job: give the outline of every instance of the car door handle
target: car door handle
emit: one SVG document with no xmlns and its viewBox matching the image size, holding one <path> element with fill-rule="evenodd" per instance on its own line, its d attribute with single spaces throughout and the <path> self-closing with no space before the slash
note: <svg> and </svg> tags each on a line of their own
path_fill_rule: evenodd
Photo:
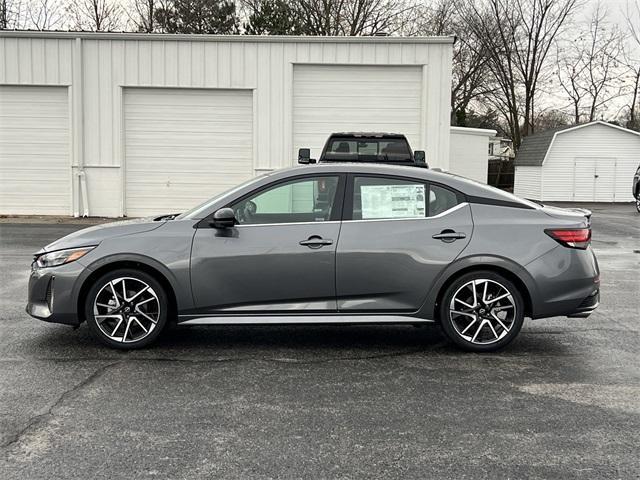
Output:
<svg viewBox="0 0 640 480">
<path fill-rule="evenodd" d="M 466 238 L 466 234 L 461 232 L 456 232 L 450 229 L 444 229 L 441 233 L 433 235 L 432 238 L 441 240 L 447 243 L 454 242 L 455 240 L 462 239 Z"/>
<path fill-rule="evenodd" d="M 333 241 L 329 239 L 323 239 L 322 237 L 314 235 L 315 236 L 311 236 L 306 240 L 301 241 L 298 243 L 302 246 L 306 246 L 315 249 L 323 247 L 321 246 L 332 245 Z"/>
</svg>

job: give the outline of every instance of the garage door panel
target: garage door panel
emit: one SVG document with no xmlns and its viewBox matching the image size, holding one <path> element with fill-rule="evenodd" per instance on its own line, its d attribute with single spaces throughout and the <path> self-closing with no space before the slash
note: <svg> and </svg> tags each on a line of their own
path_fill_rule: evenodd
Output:
<svg viewBox="0 0 640 480">
<path fill-rule="evenodd" d="M 312 156 L 317 157 L 330 133 L 344 131 L 380 131 L 404 133 L 416 149 L 420 138 L 422 85 L 422 71 L 420 66 L 388 66 L 294 65 L 294 73 L 293 124 L 294 148 L 308 147 L 312 148 Z"/>
<path fill-rule="evenodd" d="M 184 134 L 205 135 L 209 138 L 228 138 L 229 134 L 241 134 L 244 141 L 245 134 L 253 132 L 251 126 L 243 125 L 244 120 L 240 118 L 235 122 L 231 119 L 225 123 L 217 122 L 201 122 L 197 125 L 191 127 L 188 125 L 176 125 L 170 128 L 162 122 L 156 121 L 145 122 L 144 120 L 134 120 L 130 121 L 128 132 L 133 138 L 137 135 L 147 137 L 151 135 L 158 137 L 162 137 L 167 133 L 171 133 L 180 132 Z M 240 123 L 240 126 L 235 126 L 234 123 Z"/>
<path fill-rule="evenodd" d="M 71 175 L 69 120 L 69 109 L 67 87 L 0 86 L 0 87 L 0 214 L 17 214 L 66 215 L 70 213 Z"/>
<path fill-rule="evenodd" d="M 224 190 L 228 189 L 252 176 L 253 141 L 252 92 L 247 90 L 177 89 L 133 89 L 125 89 L 125 138 L 126 214 L 130 216 L 141 216 L 185 210 Z"/>
</svg>

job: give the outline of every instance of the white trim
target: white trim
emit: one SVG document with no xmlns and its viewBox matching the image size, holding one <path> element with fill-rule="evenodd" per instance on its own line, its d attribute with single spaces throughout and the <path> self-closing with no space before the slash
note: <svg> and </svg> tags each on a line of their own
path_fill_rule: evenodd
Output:
<svg viewBox="0 0 640 480">
<path fill-rule="evenodd" d="M 589 123 L 579 125 L 556 132 L 556 135 L 569 132 L 586 127 L 598 124 L 610 127 L 629 133 L 640 136 L 640 132 L 638 132 L 606 122 L 601 120 L 597 120 Z"/>
<path fill-rule="evenodd" d="M 183 321 L 178 320 L 179 325 L 256 325 L 289 324 L 365 324 L 388 323 L 414 324 L 417 323 L 432 323 L 435 321 L 421 318 L 397 315 L 367 315 L 363 314 L 353 315 L 339 315 L 330 314 L 300 316 L 302 315 L 289 316 L 285 315 L 281 316 L 262 316 L 258 315 L 252 316 L 239 316 L 224 314 L 217 316 L 206 316 Z"/>
<path fill-rule="evenodd" d="M 454 36 L 393 37 L 387 36 L 307 36 L 221 35 L 138 33 L 130 32 L 126 33 L 92 32 L 63 32 L 23 31 L 5 31 L 0 32 L 0 37 L 33 38 L 48 38 L 71 39 L 75 38 L 105 40 L 177 41 L 182 40 L 195 41 L 253 43 L 362 43 L 367 44 L 371 43 L 408 44 L 452 44 L 456 41 Z"/>
<path fill-rule="evenodd" d="M 410 217 L 388 218 L 365 219 L 351 220 L 343 220 L 344 223 L 355 223 L 370 222 L 393 221 L 416 221 L 429 220 L 443 217 L 466 206 L 470 204 L 467 202 L 463 202 L 451 208 L 436 215 L 427 217 Z"/>
<path fill-rule="evenodd" d="M 555 142 L 558 135 L 574 131 L 583 128 L 595 125 L 597 124 L 614 128 L 620 131 L 640 136 L 640 132 L 638 132 L 615 125 L 599 120 L 596 121 L 576 126 L 567 129 L 556 132 L 553 137 L 548 147 L 542 162 L 540 166 L 544 166 L 548 158 L 550 152 Z"/>
<path fill-rule="evenodd" d="M 259 227 L 272 226 L 308 225 L 323 225 L 345 223 L 380 222 L 385 221 L 419 221 L 440 218 L 464 207 L 470 204 L 467 202 L 463 202 L 437 215 L 426 217 L 411 217 L 389 218 L 364 219 L 354 220 L 328 221 L 302 222 L 289 222 L 260 224 L 238 224 L 233 228 Z"/>
<path fill-rule="evenodd" d="M 451 126 L 450 129 L 451 133 L 456 133 L 473 135 L 482 136 L 493 137 L 497 135 L 497 130 L 488 129 L 472 128 L 465 127 Z"/>
<path fill-rule="evenodd" d="M 319 225 L 338 224 L 342 221 L 313 221 L 311 222 L 283 222 L 279 223 L 257 224 L 238 224 L 233 227 L 235 228 L 259 227 L 278 226 L 304 225 Z"/>
</svg>

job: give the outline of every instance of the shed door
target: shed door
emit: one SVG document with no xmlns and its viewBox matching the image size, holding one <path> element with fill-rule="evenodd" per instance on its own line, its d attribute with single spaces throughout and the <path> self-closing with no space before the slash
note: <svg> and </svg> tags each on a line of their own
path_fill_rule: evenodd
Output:
<svg viewBox="0 0 640 480">
<path fill-rule="evenodd" d="M 577 201 L 600 202 L 611 202 L 615 201 L 615 175 L 617 162 L 615 158 L 576 158 L 574 164 L 574 191 L 573 200 Z"/>
<path fill-rule="evenodd" d="M 414 151 L 420 146 L 422 68 L 417 66 L 294 65 L 293 130 L 294 156 L 299 148 L 306 147 L 312 148 L 312 158 L 318 158 L 329 134 L 336 132 L 363 131 L 402 133 L 406 135 Z"/>
<path fill-rule="evenodd" d="M 71 213 L 71 173 L 69 123 L 69 107 L 66 87 L 4 86 L 0 86 L 0 214 L 26 214 L 67 215 Z"/>
<path fill-rule="evenodd" d="M 216 194 L 233 187 L 253 175 L 253 121 L 252 92 L 247 90 L 137 88 L 130 88 L 124 92 L 126 215 L 131 216 L 143 216 L 184 211 Z"/>
</svg>

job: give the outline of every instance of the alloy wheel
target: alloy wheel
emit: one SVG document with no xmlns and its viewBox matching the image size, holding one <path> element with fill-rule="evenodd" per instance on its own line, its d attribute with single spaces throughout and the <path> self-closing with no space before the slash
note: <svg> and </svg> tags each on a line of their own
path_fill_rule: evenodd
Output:
<svg viewBox="0 0 640 480">
<path fill-rule="evenodd" d="M 515 323 L 517 313 L 516 303 L 512 293 L 503 285 L 495 280 L 485 279 L 474 279 L 464 284 L 454 293 L 449 306 L 449 314 L 451 322 L 457 334 L 466 341 L 478 345 L 488 345 L 498 342 L 508 335 Z"/>
<path fill-rule="evenodd" d="M 636 195 L 636 200 L 635 202 L 637 211 L 640 212 L 640 193 L 637 197 Z"/>
<path fill-rule="evenodd" d="M 94 299 L 93 312 L 96 323 L 102 333 L 111 340 L 122 343 L 130 343 L 139 341 L 147 337 L 155 329 L 160 318 L 160 302 L 157 294 L 151 286 L 139 279 L 131 277 L 122 277 L 111 280 L 101 287 Z"/>
</svg>

